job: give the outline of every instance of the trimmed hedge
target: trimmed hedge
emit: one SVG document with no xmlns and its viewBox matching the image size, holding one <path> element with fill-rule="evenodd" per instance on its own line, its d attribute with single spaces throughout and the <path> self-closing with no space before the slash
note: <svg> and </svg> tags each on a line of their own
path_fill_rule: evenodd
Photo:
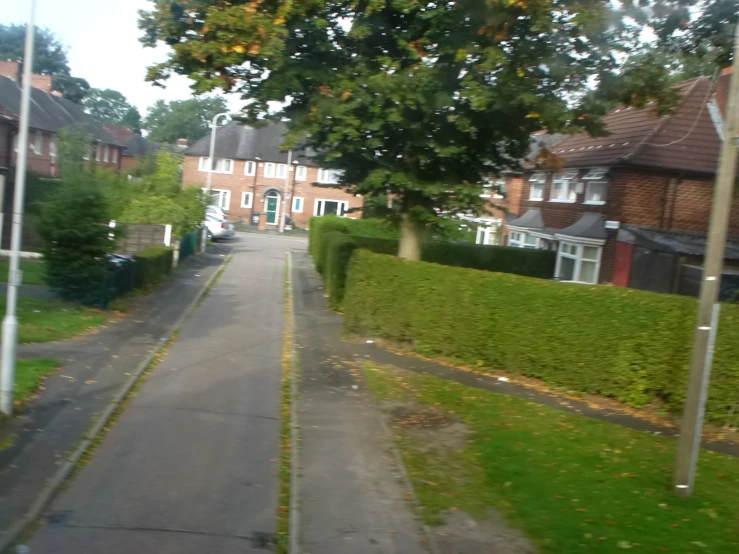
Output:
<svg viewBox="0 0 739 554">
<path fill-rule="evenodd" d="M 323 256 L 322 252 L 323 244 L 322 238 L 323 234 L 333 231 L 339 231 L 344 233 L 348 233 L 349 229 L 346 218 L 335 216 L 324 216 L 320 217 L 311 217 L 309 224 L 309 252 L 313 259 L 317 272 L 323 274 Z"/>
<path fill-rule="evenodd" d="M 171 273 L 173 261 L 173 248 L 162 246 L 151 246 L 133 256 L 136 262 L 135 281 L 136 288 L 141 288 L 146 289 L 161 282 L 165 277 Z"/>
<path fill-rule="evenodd" d="M 334 231 L 324 234 L 322 238 L 323 242 L 322 251 L 324 258 L 324 266 L 325 289 L 329 297 L 329 304 L 330 308 L 337 311 L 342 309 L 346 280 L 346 274 L 348 270 L 351 256 L 355 250 L 359 246 L 355 238 L 341 232 Z"/>
<path fill-rule="evenodd" d="M 554 275 L 556 260 L 556 252 L 547 250 L 526 249 L 504 246 L 487 246 L 456 242 L 456 243 L 432 241 L 424 245 L 422 251 L 422 260 L 427 262 L 489 271 L 509 273 L 544 279 L 551 279 Z"/>
<path fill-rule="evenodd" d="M 542 379 L 551 384 L 578 391 L 603 394 L 636 407 L 658 400 L 675 412 L 682 410 L 688 374 L 697 301 L 692 298 L 622 288 L 561 283 L 512 275 L 408 261 L 359 249 L 352 257 L 344 302 L 346 331 L 378 336 L 409 344 L 422 355 L 439 356 L 490 370 L 497 368 Z M 723 305 L 706 417 L 717 423 L 735 425 L 739 422 L 739 306 Z"/>
</svg>

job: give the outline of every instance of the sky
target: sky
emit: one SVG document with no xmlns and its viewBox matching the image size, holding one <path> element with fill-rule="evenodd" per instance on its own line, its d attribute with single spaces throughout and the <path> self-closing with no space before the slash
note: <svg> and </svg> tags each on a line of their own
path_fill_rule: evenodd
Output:
<svg viewBox="0 0 739 554">
<path fill-rule="evenodd" d="M 185 99 L 191 96 L 188 78 L 179 76 L 171 77 L 166 89 L 155 87 L 144 81 L 148 66 L 165 59 L 168 49 L 163 46 L 157 49 L 144 48 L 138 41 L 140 34 L 137 24 L 139 9 L 148 9 L 154 4 L 146 0 L 37 0 L 36 25 L 50 29 L 67 48 L 72 75 L 86 79 L 92 87 L 118 90 L 145 115 L 147 107 L 160 98 L 167 101 Z M 27 23 L 30 13 L 30 2 L 26 0 L 4 0 L 0 15 L 0 24 Z M 238 97 L 231 97 L 229 101 L 230 108 L 235 110 L 243 104 Z"/>
</svg>

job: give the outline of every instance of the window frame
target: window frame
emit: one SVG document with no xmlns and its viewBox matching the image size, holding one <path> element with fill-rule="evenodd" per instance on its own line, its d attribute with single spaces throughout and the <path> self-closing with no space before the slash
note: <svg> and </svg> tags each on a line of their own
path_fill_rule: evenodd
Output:
<svg viewBox="0 0 739 554">
<path fill-rule="evenodd" d="M 321 217 L 325 215 L 325 202 L 335 202 L 344 207 L 341 214 L 336 213 L 341 217 L 346 217 L 346 214 L 349 208 L 349 201 L 330 199 L 316 198 L 314 201 L 314 206 L 313 215 Z M 318 209 L 321 204 L 322 202 L 322 209 Z"/>
<path fill-rule="evenodd" d="M 38 130 L 34 130 L 34 138 L 32 148 L 33 152 L 37 155 L 43 155 L 43 133 Z"/>
<path fill-rule="evenodd" d="M 555 279 L 563 282 L 567 282 L 583 284 L 598 284 L 602 260 L 603 246 L 600 244 L 581 242 L 577 242 L 572 240 L 560 239 L 557 251 L 557 257 L 555 271 Z M 560 278 L 562 262 L 562 258 L 574 260 L 575 264 L 573 271 L 573 280 L 565 280 Z M 594 270 L 595 282 L 581 280 L 582 274 L 582 265 L 583 261 L 587 263 L 595 263 L 595 272 Z M 583 259 L 584 247 L 597 248 L 596 259 Z M 576 255 L 565 251 L 565 247 L 574 247 L 576 250 Z"/>
<path fill-rule="evenodd" d="M 510 231 L 508 239 L 508 246 L 513 247 L 519 248 L 523 248 L 526 233 L 519 231 Z M 518 236 L 518 238 L 514 238 L 514 234 Z"/>
<path fill-rule="evenodd" d="M 590 180 L 586 181 L 585 192 L 585 199 L 583 204 L 588 205 L 606 205 L 607 182 L 604 180 Z M 605 199 L 600 201 L 594 200 L 589 200 L 590 190 L 591 185 L 603 185 L 603 190 L 602 197 Z"/>
<path fill-rule="evenodd" d="M 530 188 L 528 201 L 540 202 L 544 200 L 547 177 L 547 174 L 543 172 L 536 172 L 529 178 L 529 182 Z M 536 191 L 540 190 L 540 196 L 536 197 L 535 198 L 534 194 L 535 189 Z"/>
<path fill-rule="evenodd" d="M 266 178 L 275 178 L 276 170 L 276 164 L 272 162 L 266 162 L 264 165 L 263 172 L 263 176 Z M 270 171 L 267 170 L 269 169 Z"/>
<path fill-rule="evenodd" d="M 341 170 L 324 168 L 319 168 L 318 172 L 317 181 L 318 183 L 327 184 L 338 184 L 340 180 L 342 174 Z M 327 176 L 331 175 L 335 179 L 333 180 Z"/>
<path fill-rule="evenodd" d="M 100 162 L 102 159 L 102 143 L 98 143 L 96 146 L 95 155 L 95 161 Z"/>
<path fill-rule="evenodd" d="M 119 160 L 119 149 L 115 147 L 111 147 L 112 153 L 112 163 L 117 164 L 118 164 Z"/>
<path fill-rule="evenodd" d="M 52 135 L 50 139 L 49 148 L 49 152 L 50 158 L 55 159 L 57 156 L 57 140 L 55 135 Z"/>
<path fill-rule="evenodd" d="M 303 213 L 304 207 L 305 205 L 305 201 L 304 197 L 297 196 L 293 196 L 292 199 L 292 212 L 295 213 Z M 301 202 L 300 203 L 300 209 L 296 208 L 296 200 Z"/>
<path fill-rule="evenodd" d="M 577 203 L 577 171 L 566 171 L 566 172 L 554 174 L 552 177 L 552 183 L 550 191 L 550 202 L 559 203 Z M 565 198 L 555 198 L 555 185 L 558 183 L 565 183 L 566 189 Z M 574 196 L 571 199 L 570 196 Z"/>
<path fill-rule="evenodd" d="M 241 199 L 241 208 L 245 208 L 248 209 L 253 207 L 253 193 L 251 192 L 242 192 Z"/>
<path fill-rule="evenodd" d="M 211 198 L 212 199 L 213 193 L 219 193 L 219 201 L 216 205 L 211 201 L 210 205 L 214 205 L 226 211 L 230 210 L 231 199 L 231 195 L 232 191 L 227 189 L 210 188 Z M 208 190 L 205 186 L 201 189 L 207 196 Z M 226 206 L 223 205 L 222 198 L 226 198 L 228 200 L 225 202 Z"/>
<path fill-rule="evenodd" d="M 257 162 L 253 161 L 245 161 L 244 175 L 247 176 L 254 176 L 256 175 L 257 167 Z M 249 169 L 251 166 L 251 172 Z"/>
<path fill-rule="evenodd" d="M 287 164 L 278 163 L 276 166 L 275 174 L 275 178 L 282 179 L 286 179 L 288 175 L 288 168 Z"/>
<path fill-rule="evenodd" d="M 299 181 L 303 182 L 307 180 L 307 166 L 299 165 L 296 167 L 295 180 Z"/>
<path fill-rule="evenodd" d="M 215 167 L 212 168 L 212 173 L 225 174 L 233 174 L 234 163 L 233 159 L 225 158 L 215 158 Z M 200 157 L 199 167 L 199 171 L 207 173 L 210 172 L 210 157 Z M 221 161 L 228 166 L 228 170 L 226 171 L 218 169 L 218 165 Z"/>
<path fill-rule="evenodd" d="M 108 163 L 110 158 L 110 148 L 108 144 L 105 144 L 103 150 L 103 162 Z"/>
</svg>

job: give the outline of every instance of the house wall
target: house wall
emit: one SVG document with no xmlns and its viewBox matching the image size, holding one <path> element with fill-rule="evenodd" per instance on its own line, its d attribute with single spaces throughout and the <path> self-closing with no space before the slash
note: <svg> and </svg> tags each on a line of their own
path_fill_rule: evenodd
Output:
<svg viewBox="0 0 739 554">
<path fill-rule="evenodd" d="M 120 165 L 121 167 L 121 171 L 125 172 L 133 170 L 139 166 L 139 161 L 136 157 L 132 156 L 122 156 Z"/>
<path fill-rule="evenodd" d="M 255 177 L 245 175 L 246 160 L 234 160 L 233 174 L 212 173 L 212 189 L 230 190 L 231 196 L 228 211 L 231 220 L 250 222 L 252 211 L 259 212 L 264 210 L 266 193 L 271 189 L 277 190 L 281 195 L 284 190 L 285 178 L 264 178 L 264 162 L 259 162 L 256 173 L 256 194 L 251 208 L 242 208 L 242 193 L 254 193 Z M 307 227 L 309 219 L 313 216 L 316 203 L 318 199 L 346 201 L 350 209 L 363 207 L 363 199 L 347 193 L 339 189 L 312 185 L 318 178 L 318 168 L 308 166 L 306 181 L 296 183 L 294 196 L 304 198 L 302 213 L 293 212 L 292 217 L 298 227 Z M 196 156 L 185 156 L 183 176 L 183 186 L 205 186 L 207 182 L 207 173 L 199 170 L 200 158 Z M 291 206 L 292 190 L 289 189 L 287 210 L 289 215 Z M 290 187 L 292 187 L 294 173 L 290 172 Z M 359 217 L 356 212 L 350 217 Z"/>
</svg>

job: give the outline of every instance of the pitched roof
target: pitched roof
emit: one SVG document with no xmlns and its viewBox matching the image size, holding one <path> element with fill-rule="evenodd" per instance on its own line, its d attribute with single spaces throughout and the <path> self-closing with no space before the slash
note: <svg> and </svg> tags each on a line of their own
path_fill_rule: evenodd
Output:
<svg viewBox="0 0 739 554">
<path fill-rule="evenodd" d="M 654 105 L 641 109 L 620 107 L 612 111 L 604 117 L 604 122 L 611 135 L 604 137 L 592 137 L 585 132 L 569 137 L 552 150 L 555 155 L 566 160 L 565 167 L 589 167 L 621 164 L 713 174 L 716 170 L 720 148 L 720 139 L 707 106 L 717 88 L 715 83 L 704 76 L 676 84 L 683 97 L 673 114 L 659 117 Z"/>
<path fill-rule="evenodd" d="M 161 150 L 165 150 L 174 152 L 178 151 L 177 147 L 168 144 L 158 143 L 150 141 L 141 135 L 126 127 L 122 126 L 106 126 L 105 129 L 121 143 L 125 146 L 122 156 L 143 157 L 152 152 Z"/>
<path fill-rule="evenodd" d="M 253 160 L 258 158 L 264 161 L 283 163 L 287 161 L 288 154 L 280 149 L 287 131 L 287 126 L 279 122 L 256 128 L 233 123 L 218 129 L 216 133 L 215 157 L 245 160 Z M 209 156 L 210 134 L 197 142 L 185 151 L 185 155 L 196 156 Z M 309 158 L 311 151 L 303 148 L 293 151 L 293 160 L 303 165 L 317 165 Z"/>
<path fill-rule="evenodd" d="M 649 249 L 687 255 L 704 256 L 706 252 L 707 234 L 703 233 L 682 231 L 670 231 L 629 225 L 625 225 L 619 231 L 619 240 L 635 244 Z M 725 259 L 739 260 L 739 237 L 728 237 L 726 242 L 724 255 Z"/>
<path fill-rule="evenodd" d="M 558 235 L 604 240 L 607 238 L 604 221 L 600 213 L 590 212 L 585 212 L 578 221 L 566 228 L 557 231 Z"/>
<path fill-rule="evenodd" d="M 94 140 L 107 144 L 122 146 L 116 139 L 78 105 L 66 99 L 47 93 L 40 89 L 31 88 L 31 96 L 29 126 L 34 129 L 56 133 L 65 127 L 76 124 L 82 124 Z M 0 76 L 0 109 L 7 116 L 16 120 L 20 118 L 21 89 L 15 81 L 9 78 Z"/>
</svg>

